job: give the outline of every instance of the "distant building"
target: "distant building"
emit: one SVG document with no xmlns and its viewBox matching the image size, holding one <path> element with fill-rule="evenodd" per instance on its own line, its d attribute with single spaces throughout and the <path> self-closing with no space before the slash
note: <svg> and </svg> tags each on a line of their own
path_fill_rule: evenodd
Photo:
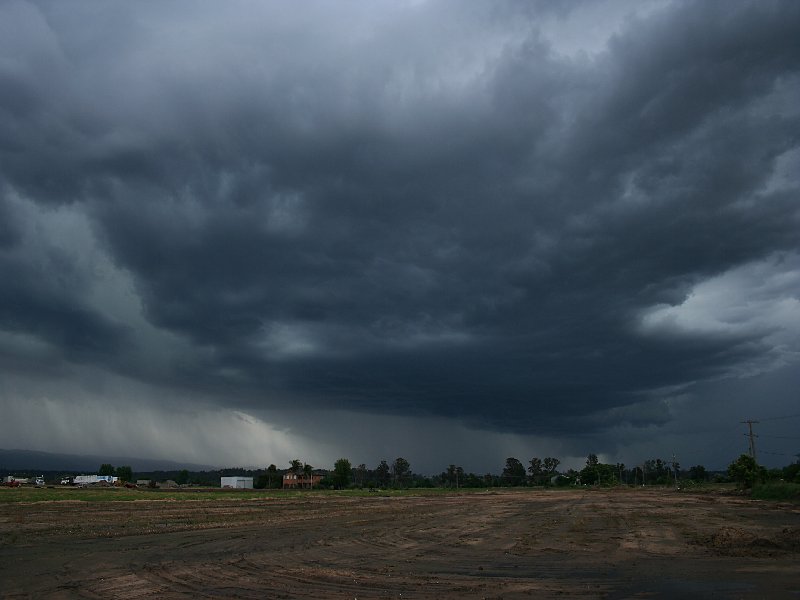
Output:
<svg viewBox="0 0 800 600">
<path fill-rule="evenodd" d="M 310 475 L 302 474 L 297 474 L 289 472 L 283 475 L 283 489 L 293 489 L 297 488 L 304 489 L 310 489 L 319 485 L 323 475 L 314 474 Z"/>
<path fill-rule="evenodd" d="M 235 476 L 231 476 L 229 477 L 221 477 L 221 487 L 224 488 L 247 489 L 254 489 L 253 481 L 253 477 Z"/>
</svg>

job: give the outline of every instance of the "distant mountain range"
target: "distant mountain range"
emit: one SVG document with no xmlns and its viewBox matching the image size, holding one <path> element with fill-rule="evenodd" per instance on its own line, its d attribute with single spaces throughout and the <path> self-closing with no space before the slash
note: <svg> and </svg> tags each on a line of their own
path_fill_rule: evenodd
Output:
<svg viewBox="0 0 800 600">
<path fill-rule="evenodd" d="M 213 466 L 171 461 L 167 460 L 101 455 L 76 455 L 12 449 L 13 450 L 0 449 L 0 473 L 8 471 L 60 471 L 71 472 L 75 471 L 96 472 L 101 464 L 108 463 L 114 466 L 130 466 L 134 472 L 171 471 L 185 469 L 192 471 L 202 471 L 217 470 Z"/>
</svg>

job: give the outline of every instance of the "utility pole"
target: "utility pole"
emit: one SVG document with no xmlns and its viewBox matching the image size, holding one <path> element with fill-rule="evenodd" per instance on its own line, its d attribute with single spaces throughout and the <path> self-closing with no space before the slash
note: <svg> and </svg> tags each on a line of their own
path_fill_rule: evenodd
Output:
<svg viewBox="0 0 800 600">
<path fill-rule="evenodd" d="M 678 479 L 677 478 L 678 474 L 676 466 L 677 465 L 676 456 L 674 452 L 673 451 L 672 458 L 672 468 L 674 476 L 674 481 L 677 488 L 678 483 Z"/>
<path fill-rule="evenodd" d="M 754 438 L 758 437 L 756 433 L 754 435 L 752 426 L 759 423 L 759 421 L 750 420 L 746 420 L 741 422 L 743 424 L 747 424 L 748 426 L 749 433 L 743 434 L 747 437 L 749 437 L 749 453 L 752 458 L 757 462 L 756 458 L 756 454 L 755 443 Z"/>
</svg>

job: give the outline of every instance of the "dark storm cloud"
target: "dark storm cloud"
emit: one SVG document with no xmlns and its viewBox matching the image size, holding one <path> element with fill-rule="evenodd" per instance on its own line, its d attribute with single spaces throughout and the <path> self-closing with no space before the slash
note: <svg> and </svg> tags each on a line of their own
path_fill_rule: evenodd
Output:
<svg viewBox="0 0 800 600">
<path fill-rule="evenodd" d="M 513 3 L 467 6 L 449 3 L 380 6 L 316 3 L 302 16 L 279 4 L 244 4 L 242 13 L 203 3 L 142 6 L 15 2 L 0 7 L 0 219 L 0 259 L 4 280 L 0 329 L 44 339 L 70 360 L 96 361 L 118 372 L 144 377 L 141 362 L 159 342 L 134 332 L 143 326 L 113 312 L 113 301 L 81 292 L 113 285 L 69 254 L 46 253 L 23 217 L 60 220 L 57 211 L 84 216 L 95 241 L 86 251 L 107 254 L 113 267 L 130 278 L 147 327 L 174 335 L 194 351 L 166 360 L 158 375 L 169 383 L 225 390 L 224 404 L 276 406 L 287 402 L 395 414 L 448 416 L 497 430 L 559 432 L 605 427 L 604 412 L 638 424 L 666 418 L 652 407 L 676 388 L 745 371 L 780 346 L 771 336 L 781 320 L 722 332 L 661 317 L 666 306 L 681 308 L 700 283 L 749 264 L 763 262 L 779 273 L 792 273 L 798 245 L 798 114 L 800 4 L 760 2 L 678 3 L 623 23 L 601 53 L 563 53 L 542 33 L 541 17 L 562 21 L 583 5 L 562 5 L 552 14 Z M 70 274 L 63 294 L 49 279 Z M 741 285 L 743 307 L 756 285 Z M 732 319 L 747 324 L 754 318 L 745 310 Z M 780 292 L 797 301 L 798 286 Z"/>
</svg>

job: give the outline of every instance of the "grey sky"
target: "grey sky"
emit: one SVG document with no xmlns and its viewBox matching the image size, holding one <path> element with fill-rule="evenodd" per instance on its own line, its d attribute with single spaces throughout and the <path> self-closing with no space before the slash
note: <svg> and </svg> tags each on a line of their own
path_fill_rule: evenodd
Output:
<svg viewBox="0 0 800 600">
<path fill-rule="evenodd" d="M 630 463 L 677 452 L 682 462 L 721 467 L 746 448 L 741 419 L 800 414 L 796 391 L 800 370 L 800 45 L 800 5 L 793 2 L 310 2 L 301 9 L 277 2 L 11 2 L 0 3 L 0 409 L 12 426 L 2 445 L 43 450 L 126 453 L 216 464 L 281 463 L 298 456 L 322 467 L 344 454 L 357 463 L 407 455 L 416 469 L 434 472 L 455 461 L 475 471 L 500 470 L 504 456 L 556 455 L 577 466 L 588 451 Z M 785 465 L 800 448 L 786 437 L 798 420 L 764 421 L 762 463 Z"/>
</svg>

